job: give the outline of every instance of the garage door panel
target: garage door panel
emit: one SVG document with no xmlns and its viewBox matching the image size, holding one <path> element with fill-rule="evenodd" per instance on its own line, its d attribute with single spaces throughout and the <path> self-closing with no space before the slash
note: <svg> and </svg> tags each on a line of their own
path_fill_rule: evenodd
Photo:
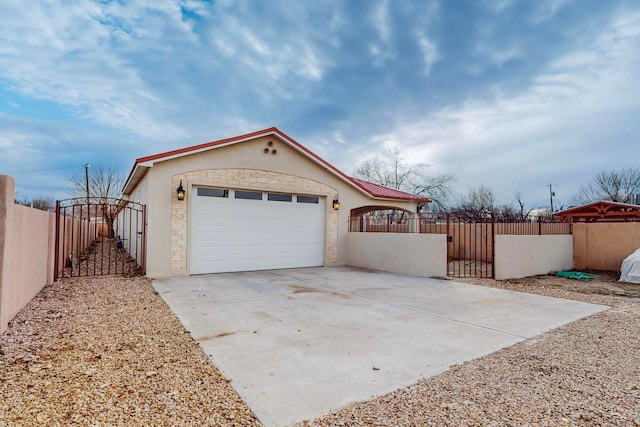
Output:
<svg viewBox="0 0 640 427">
<path fill-rule="evenodd" d="M 195 196 L 192 203 L 190 259 L 191 273 L 196 274 L 204 273 L 318 266 L 322 265 L 324 260 L 324 200 L 319 198 L 319 203 L 297 203 L 294 195 L 290 201 L 269 201 L 265 192 L 262 200 L 235 199 L 233 191 L 229 191 L 228 198 Z"/>
</svg>

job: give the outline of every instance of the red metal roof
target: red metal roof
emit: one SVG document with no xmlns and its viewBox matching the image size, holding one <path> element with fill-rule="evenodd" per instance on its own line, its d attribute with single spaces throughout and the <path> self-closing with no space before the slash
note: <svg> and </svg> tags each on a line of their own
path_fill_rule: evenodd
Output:
<svg viewBox="0 0 640 427">
<path fill-rule="evenodd" d="M 413 200 L 426 203 L 432 201 L 425 197 L 405 192 L 374 183 L 369 182 L 356 178 L 350 177 L 351 181 L 371 195 L 375 197 L 405 200 Z"/>
<path fill-rule="evenodd" d="M 425 203 L 432 201 L 426 197 L 404 192 L 348 176 L 343 172 L 275 127 L 237 136 L 178 149 L 143 157 L 136 159 L 135 163 L 128 177 L 124 187 L 125 191 L 136 178 L 139 167 L 146 163 L 167 160 L 185 155 L 193 154 L 220 146 L 228 145 L 268 135 L 276 135 L 302 153 L 323 166 L 333 173 L 349 183 L 355 186 L 374 198 L 414 201 Z"/>
</svg>

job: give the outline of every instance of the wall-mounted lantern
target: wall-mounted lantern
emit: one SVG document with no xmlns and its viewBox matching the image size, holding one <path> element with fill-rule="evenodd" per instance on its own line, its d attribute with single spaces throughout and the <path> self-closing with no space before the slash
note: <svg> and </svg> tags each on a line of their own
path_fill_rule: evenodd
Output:
<svg viewBox="0 0 640 427">
<path fill-rule="evenodd" d="M 332 206 L 334 210 L 339 210 L 340 206 L 340 202 L 337 196 L 333 199 Z"/>
<path fill-rule="evenodd" d="M 185 197 L 186 192 L 182 184 L 182 180 L 180 180 L 180 182 L 179 186 L 176 190 L 177 196 L 177 198 L 179 201 L 183 201 Z"/>
</svg>

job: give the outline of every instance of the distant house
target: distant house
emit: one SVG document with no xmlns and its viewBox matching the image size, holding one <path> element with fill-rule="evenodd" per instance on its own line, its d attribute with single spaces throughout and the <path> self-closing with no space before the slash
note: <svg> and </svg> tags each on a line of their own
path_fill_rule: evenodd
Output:
<svg viewBox="0 0 640 427">
<path fill-rule="evenodd" d="M 346 239 L 350 216 L 359 217 L 374 210 L 395 209 L 415 213 L 419 204 L 430 202 L 427 198 L 392 189 L 350 177 L 278 129 L 270 128 L 252 133 L 139 158 L 135 161 L 124 187 L 124 198 L 147 205 L 146 271 L 150 277 L 316 266 L 344 265 L 346 261 Z"/>
</svg>

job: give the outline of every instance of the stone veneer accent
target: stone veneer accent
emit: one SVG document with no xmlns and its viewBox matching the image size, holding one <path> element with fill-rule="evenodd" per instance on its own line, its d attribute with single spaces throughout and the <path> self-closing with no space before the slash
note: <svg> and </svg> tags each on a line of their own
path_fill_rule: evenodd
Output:
<svg viewBox="0 0 640 427">
<path fill-rule="evenodd" d="M 245 169 L 216 169 L 186 172 L 172 177 L 172 187 L 177 188 L 181 179 L 187 192 L 184 201 L 178 202 L 176 193 L 173 194 L 171 205 L 172 224 L 171 237 L 171 273 L 188 274 L 188 237 L 189 199 L 192 185 L 207 185 L 219 187 L 238 188 L 243 189 L 316 195 L 326 197 L 325 226 L 325 265 L 335 265 L 337 260 L 338 220 L 338 212 L 331 208 L 331 201 L 337 193 L 337 189 L 316 181 L 296 176 L 261 170 Z"/>
</svg>

